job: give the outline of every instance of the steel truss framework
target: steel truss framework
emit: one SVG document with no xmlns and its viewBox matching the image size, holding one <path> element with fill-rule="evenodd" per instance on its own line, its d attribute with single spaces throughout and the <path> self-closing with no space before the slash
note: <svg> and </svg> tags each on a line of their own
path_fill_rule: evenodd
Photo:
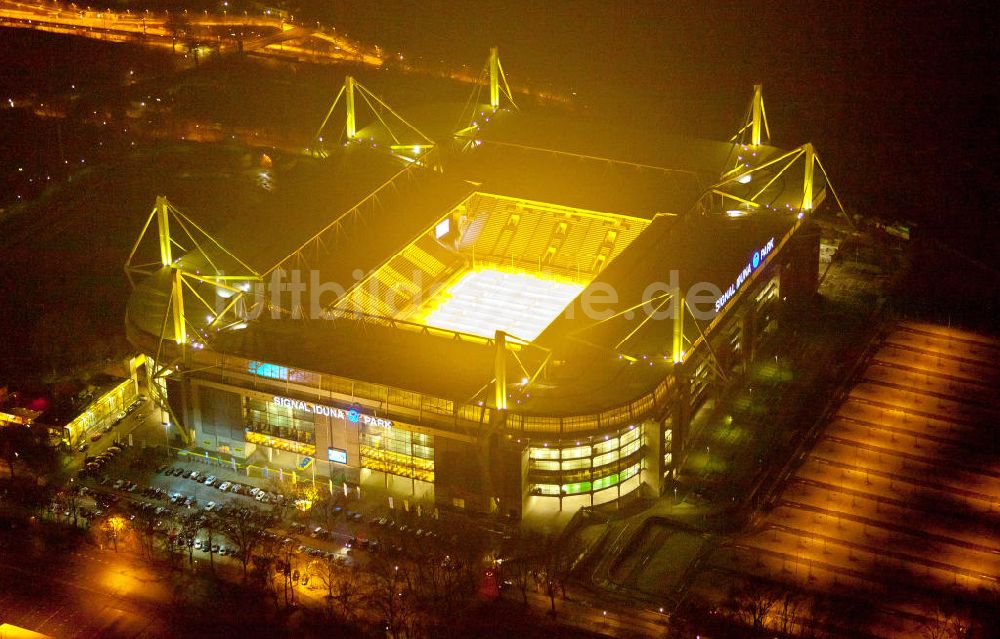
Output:
<svg viewBox="0 0 1000 639">
<path fill-rule="evenodd" d="M 807 143 L 754 167 L 741 160 L 732 168 L 723 172 L 718 182 L 707 189 L 693 209 L 703 213 L 718 212 L 731 203 L 742 207 L 738 215 L 750 214 L 767 207 L 762 198 L 776 182 L 800 161 L 802 166 L 802 196 L 796 222 L 779 240 L 776 247 L 764 260 L 765 267 L 777 255 L 803 223 L 806 216 L 822 203 L 828 188 L 836 202 L 839 212 L 853 225 L 842 204 L 819 157 L 811 143 Z M 704 327 L 694 317 L 689 306 L 680 291 L 673 291 L 619 312 L 573 334 L 571 338 L 614 353 L 624 360 L 633 363 L 639 359 L 627 351 L 627 343 L 652 317 L 668 304 L 675 304 L 673 323 L 669 354 L 662 354 L 675 364 L 675 372 L 680 372 L 687 354 L 704 344 L 708 353 L 711 370 L 717 381 L 725 382 L 727 377 L 707 337 L 724 316 L 720 313 Z M 762 95 L 762 84 L 754 86 L 754 93 L 745 123 L 730 141 L 734 143 L 734 149 L 755 150 L 761 147 L 764 133 L 769 143 L 770 137 Z M 581 337 L 580 333 L 621 316 L 627 316 L 650 304 L 654 311 L 610 348 L 598 346 Z M 761 267 L 753 272 L 746 285 L 739 290 L 728 305 L 734 305 L 766 269 Z M 736 186 L 744 187 L 755 180 L 765 182 L 748 197 L 732 192 Z M 689 317 L 698 331 L 698 336 L 692 341 L 684 335 L 685 317 Z M 817 192 L 814 180 L 816 167 L 823 173 L 824 185 Z"/>
<path fill-rule="evenodd" d="M 158 405 L 170 414 L 175 424 L 180 424 L 165 398 L 160 396 L 158 384 L 174 371 L 177 361 L 165 359 L 164 341 L 172 341 L 182 349 L 187 345 L 200 349 L 208 340 L 210 330 L 231 327 L 241 322 L 238 305 L 253 282 L 261 280 L 255 271 L 182 212 L 177 209 L 163 196 L 158 196 L 154 207 L 147 219 L 125 263 L 125 273 L 134 289 L 137 275 L 148 277 L 164 268 L 170 272 L 170 292 L 157 338 L 157 351 L 151 371 L 150 389 Z M 154 253 L 150 248 L 153 242 L 151 229 L 156 224 L 156 244 L 159 260 L 141 262 L 139 256 Z M 208 299 L 210 295 L 228 301 L 221 307 Z M 205 323 L 194 320 L 203 314 Z M 191 313 L 192 304 L 200 312 Z M 182 254 L 174 258 L 175 249 Z"/>
<path fill-rule="evenodd" d="M 479 130 L 480 126 L 477 115 L 481 117 L 486 115 L 481 110 L 484 106 L 494 113 L 501 109 L 501 98 L 506 98 L 507 104 L 515 110 L 519 110 L 509 85 L 499 57 L 498 48 L 494 46 L 490 50 L 489 56 L 479 75 L 472 92 L 463 109 L 456 127 L 456 136 L 467 136 Z M 485 105 L 481 98 L 482 89 L 486 85 L 489 90 L 489 103 Z"/>
<path fill-rule="evenodd" d="M 435 146 L 434 142 L 427 136 L 401 116 L 370 90 L 351 76 L 347 76 L 313 138 L 317 146 L 321 149 L 324 141 L 323 133 L 342 98 L 344 99 L 345 122 L 343 129 L 343 137 L 349 142 L 358 140 L 358 98 L 367 105 L 370 112 L 388 133 L 393 142 L 391 149 L 395 151 L 406 151 L 418 155 L 431 149 Z M 410 137 L 405 139 L 401 136 L 403 132 Z M 395 126 L 390 126 L 390 121 L 394 122 Z"/>
</svg>

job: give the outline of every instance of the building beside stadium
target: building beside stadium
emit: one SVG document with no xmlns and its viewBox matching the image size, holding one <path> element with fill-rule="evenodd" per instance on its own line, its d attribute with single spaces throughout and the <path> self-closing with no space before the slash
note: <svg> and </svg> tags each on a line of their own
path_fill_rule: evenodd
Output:
<svg viewBox="0 0 1000 639">
<path fill-rule="evenodd" d="M 151 361 L 152 385 L 192 447 L 229 461 L 357 482 L 450 507 L 510 514 L 571 509 L 612 502 L 642 490 L 658 495 L 685 453 L 692 416 L 753 360 L 758 344 L 780 329 L 785 308 L 813 294 L 817 284 L 820 236 L 811 218 L 830 188 L 811 144 L 788 150 L 770 146 L 760 87 L 756 87 L 744 127 L 729 142 L 654 136 L 654 132 L 603 131 L 568 115 L 517 110 L 494 49 L 484 73 L 490 96 L 475 99 L 460 129 L 426 136 L 352 78 L 347 78 L 308 158 L 265 170 L 278 187 L 262 201 L 232 210 L 198 211 L 169 194 L 158 198 L 125 268 L 133 284 L 126 321 L 129 338 Z M 342 116 L 341 140 L 330 132 Z M 372 124 L 361 127 L 366 104 Z"/>
</svg>

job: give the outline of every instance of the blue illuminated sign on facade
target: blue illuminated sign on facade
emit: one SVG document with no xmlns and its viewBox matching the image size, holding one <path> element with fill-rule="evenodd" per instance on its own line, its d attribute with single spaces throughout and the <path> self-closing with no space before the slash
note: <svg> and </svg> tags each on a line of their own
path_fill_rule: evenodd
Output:
<svg viewBox="0 0 1000 639">
<path fill-rule="evenodd" d="M 346 450 L 330 447 L 328 450 L 328 461 L 346 465 L 348 462 Z"/>
<path fill-rule="evenodd" d="M 735 282 L 729 286 L 715 302 L 715 309 L 718 314 L 728 301 L 734 297 L 736 293 L 750 276 L 763 263 L 774 248 L 774 238 L 772 237 L 758 250 L 754 252 L 748 263 L 737 276 Z"/>
<path fill-rule="evenodd" d="M 333 417 L 346 420 L 355 423 L 361 423 L 371 426 L 392 427 L 394 421 L 362 413 L 354 409 L 346 409 L 278 396 L 273 396 L 272 400 L 275 405 L 328 417 Z"/>
</svg>

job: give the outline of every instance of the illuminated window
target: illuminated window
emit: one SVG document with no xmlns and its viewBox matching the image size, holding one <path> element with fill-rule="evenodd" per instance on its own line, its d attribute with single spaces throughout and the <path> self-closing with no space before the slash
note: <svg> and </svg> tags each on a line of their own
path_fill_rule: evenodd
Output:
<svg viewBox="0 0 1000 639">
<path fill-rule="evenodd" d="M 610 452 L 595 456 L 593 459 L 593 463 L 594 467 L 603 466 L 615 462 L 619 459 L 619 450 L 615 450 Z"/>
<path fill-rule="evenodd" d="M 572 495 L 591 491 L 591 482 L 580 482 L 576 483 L 566 484 L 562 486 L 564 494 L 568 495 Z"/>
<path fill-rule="evenodd" d="M 551 471 L 557 471 L 560 469 L 560 465 L 558 461 L 532 459 L 530 465 L 532 469 Z"/>
<path fill-rule="evenodd" d="M 643 425 L 635 425 L 631 427 L 626 425 L 619 437 L 600 438 L 591 444 L 566 446 L 560 449 L 557 442 L 550 443 L 547 447 L 530 447 L 529 483 L 537 488 L 544 484 L 534 482 L 547 481 L 553 471 L 559 471 L 561 480 L 565 483 L 561 486 L 562 494 L 569 495 L 602 490 L 618 484 L 635 475 L 641 467 L 641 461 L 636 457 L 643 447 Z M 630 457 L 635 462 L 620 472 L 618 464 Z"/>
<path fill-rule="evenodd" d="M 635 441 L 639 439 L 641 434 L 641 428 L 632 428 L 620 437 L 620 445 L 624 446 L 629 443 Z"/>
<path fill-rule="evenodd" d="M 560 457 L 560 451 L 555 448 L 540 448 L 534 447 L 529 450 L 530 459 L 553 459 L 558 460 Z"/>
<path fill-rule="evenodd" d="M 596 443 L 593 447 L 595 453 L 604 453 L 612 450 L 616 450 L 619 446 L 619 439 L 617 437 Z"/>
<path fill-rule="evenodd" d="M 535 484 L 532 488 L 532 492 L 536 492 L 542 495 L 559 495 L 560 493 L 559 486 L 551 484 Z"/>
<path fill-rule="evenodd" d="M 433 436 L 411 432 L 402 428 L 365 425 L 361 431 L 361 467 L 403 477 L 430 482 L 434 482 Z"/>
<path fill-rule="evenodd" d="M 562 449 L 561 454 L 562 459 L 574 459 L 584 457 L 590 457 L 592 453 L 590 446 L 579 446 L 575 447 Z"/>
<path fill-rule="evenodd" d="M 641 446 L 641 442 L 637 440 L 622 447 L 620 450 L 621 457 L 626 457 L 639 450 Z"/>
<path fill-rule="evenodd" d="M 591 460 L 588 456 L 587 458 L 574 459 L 565 461 L 562 462 L 561 468 L 564 470 L 572 470 L 584 468 L 590 468 L 591 464 Z"/>
<path fill-rule="evenodd" d="M 273 379 L 288 380 L 289 372 L 287 367 L 266 363 L 254 361 L 248 362 L 248 372 L 258 376 Z"/>
<path fill-rule="evenodd" d="M 617 484 L 619 479 L 619 474 L 615 474 L 593 481 L 593 487 L 595 491 L 601 490 Z"/>
</svg>

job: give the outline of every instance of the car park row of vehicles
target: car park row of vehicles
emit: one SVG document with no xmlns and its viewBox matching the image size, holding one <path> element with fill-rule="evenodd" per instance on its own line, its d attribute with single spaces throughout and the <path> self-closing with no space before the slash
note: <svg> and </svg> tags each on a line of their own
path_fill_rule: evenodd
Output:
<svg viewBox="0 0 1000 639">
<path fill-rule="evenodd" d="M 129 415 L 135 412 L 147 402 L 145 396 L 139 396 L 129 407 L 124 410 L 118 412 L 115 416 L 113 422 L 104 427 L 90 434 L 90 442 L 96 442 L 100 440 L 103 435 L 109 433 Z M 88 445 L 86 442 L 77 447 L 79 452 L 86 452 Z"/>
<path fill-rule="evenodd" d="M 94 476 L 98 473 L 127 447 L 127 443 L 116 440 L 105 451 L 96 456 L 87 456 L 84 460 L 84 467 L 79 471 L 78 477 Z"/>
<path fill-rule="evenodd" d="M 167 476 L 182 477 L 216 488 L 222 492 L 226 492 L 248 496 L 263 504 L 285 504 L 285 499 L 284 495 L 273 493 L 257 487 L 233 481 L 226 481 L 209 474 L 202 473 L 198 471 L 189 471 L 185 468 L 164 466 L 157 470 Z"/>
</svg>

